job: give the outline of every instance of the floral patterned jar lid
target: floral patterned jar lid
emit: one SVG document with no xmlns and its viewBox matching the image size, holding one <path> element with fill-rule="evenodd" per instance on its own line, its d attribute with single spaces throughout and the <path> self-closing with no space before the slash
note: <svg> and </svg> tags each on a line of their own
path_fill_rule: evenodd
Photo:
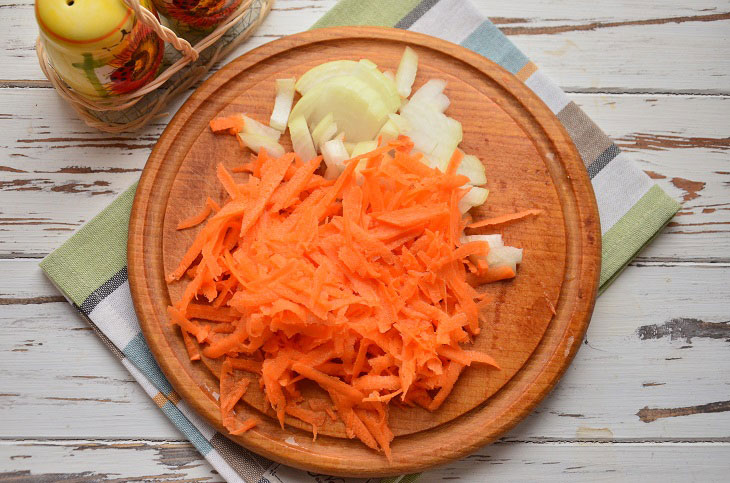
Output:
<svg viewBox="0 0 730 483">
<path fill-rule="evenodd" d="M 148 25 L 140 18 L 136 18 L 132 10 L 121 0 L 36 0 L 36 15 L 45 51 L 54 70 L 65 83 L 78 93 L 89 98 L 101 98 L 128 93 L 140 88 L 154 79 L 160 67 L 164 53 L 164 42 L 157 35 L 152 27 Z M 140 4 L 154 14 L 155 10 L 151 0 L 140 0 Z"/>
<path fill-rule="evenodd" d="M 36 0 L 35 6 L 38 23 L 42 30 L 57 42 L 69 44 L 103 44 L 96 47 L 101 47 L 107 40 L 111 43 L 116 40 L 110 38 L 129 21 L 133 13 L 121 0 Z"/>
</svg>

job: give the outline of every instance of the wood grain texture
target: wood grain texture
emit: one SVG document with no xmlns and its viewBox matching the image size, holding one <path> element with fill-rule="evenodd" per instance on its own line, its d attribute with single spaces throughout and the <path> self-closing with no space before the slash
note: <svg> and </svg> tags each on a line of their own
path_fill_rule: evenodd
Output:
<svg viewBox="0 0 730 483">
<path fill-rule="evenodd" d="M 274 78 L 301 73 L 326 59 L 367 57 L 386 68 L 396 66 L 406 42 L 419 51 L 419 71 L 427 77 L 444 74 L 450 86 L 451 113 L 465 125 L 465 150 L 500 161 L 490 164 L 490 173 L 499 185 L 488 209 L 503 212 L 537 205 L 546 212 L 543 221 L 523 229 L 522 246 L 534 250 L 535 266 L 527 262 L 521 267 L 524 282 L 497 289 L 499 301 L 507 300 L 507 308 L 493 321 L 494 329 L 477 338 L 476 346 L 492 352 L 504 371 L 490 377 L 469 370 L 447 405 L 432 415 L 394 412 L 395 430 L 402 435 L 393 443 L 393 463 L 388 464 L 355 441 L 322 436 L 316 444 L 297 440 L 297 452 L 283 441 L 287 436 L 270 417 L 242 436 L 233 439 L 262 454 L 291 465 L 336 474 L 371 476 L 415 471 L 459 457 L 492 440 L 515 424 L 550 390 L 575 352 L 591 311 L 595 294 L 600 242 L 595 203 L 581 160 L 556 119 L 536 97 L 513 77 L 481 57 L 463 49 L 456 54 L 453 46 L 429 37 L 401 31 L 371 28 L 346 28 L 314 31 L 278 41 L 240 58 L 203 84 L 172 120 L 152 154 L 141 179 L 130 222 L 129 265 L 133 296 L 143 330 L 161 367 L 181 395 L 218 429 L 223 429 L 212 388 L 216 386 L 208 371 L 189 362 L 179 336 L 167 323 L 166 305 L 177 298 L 174 285 L 168 296 L 163 276 L 182 254 L 192 235 L 173 230 L 178 220 L 208 195 L 219 197 L 212 170 L 219 159 L 236 163 L 240 156 L 234 142 L 223 146 L 206 128 L 213 116 L 242 110 L 255 115 L 271 111 Z M 238 411 L 244 418 L 256 413 L 251 406 Z M 550 305 L 555 305 L 557 313 L 551 321 Z M 559 228 L 565 224 L 565 242 Z M 488 402 L 466 413 L 489 397 Z"/>
<path fill-rule="evenodd" d="M 419 482 L 433 483 L 446 481 L 467 482 L 480 482 L 493 479 L 509 482 L 533 481 L 540 474 L 540 481 L 633 481 L 640 479 L 652 481 L 669 467 L 672 477 L 669 481 L 690 481 L 697 476 L 699 468 L 708 481 L 722 481 L 728 470 L 726 455 L 730 448 L 727 443 L 665 443 L 661 444 L 634 442 L 621 444 L 544 442 L 540 443 L 501 442 L 489 446 L 454 464 L 426 472 L 420 477 Z M 0 442 L 0 482 L 45 482 L 70 481 L 77 483 L 132 481 L 220 483 L 224 482 L 188 442 L 135 440 L 10 440 Z M 335 483 L 377 483 L 377 480 L 331 478 L 321 475 L 320 480 Z M 691 464 L 677 464 L 677 454 Z"/>
</svg>

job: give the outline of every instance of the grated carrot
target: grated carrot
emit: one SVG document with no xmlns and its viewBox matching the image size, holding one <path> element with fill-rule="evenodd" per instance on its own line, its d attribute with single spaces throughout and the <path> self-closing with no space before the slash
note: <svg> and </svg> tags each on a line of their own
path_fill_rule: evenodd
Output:
<svg viewBox="0 0 730 483">
<path fill-rule="evenodd" d="M 236 134 L 242 131 L 245 123 L 243 117 L 239 114 L 235 114 L 230 116 L 220 117 L 215 118 L 210 121 L 209 126 L 213 132 L 226 132 L 230 134 Z"/>
<path fill-rule="evenodd" d="M 311 425 L 314 436 L 327 419 L 343 421 L 348 434 L 391 459 L 390 444 L 394 436 L 387 423 L 388 406 L 392 403 L 438 409 L 453 389 L 463 369 L 475 362 L 498 368 L 497 361 L 486 354 L 460 347 L 479 332 L 479 312 L 494 302 L 468 284 L 471 279 L 495 281 L 515 275 L 510 267 L 490 269 L 467 261 L 467 256 L 488 254 L 488 243 L 478 242 L 460 244 L 459 235 L 466 221 L 457 210 L 466 179 L 456 173 L 463 154 L 455 152 L 445 173 L 424 165 L 409 138 L 401 137 L 346 162 L 345 171 L 334 181 L 318 176 L 320 157 L 304 163 L 292 152 L 275 159 L 262 150 L 250 162 L 234 170 L 239 180 L 219 163 L 216 173 L 229 198 L 220 206 L 208 200 L 200 213 L 180 223 L 184 228 L 203 224 L 177 267 L 166 277 L 169 284 L 185 277 L 183 294 L 168 310 L 171 322 L 180 326 L 191 358 L 224 359 L 220 380 L 222 422 L 232 434 L 241 434 L 257 424 L 255 419 L 240 421 L 233 409 L 246 392 L 251 377 L 258 378 L 268 403 L 282 426 L 292 417 Z M 468 225 L 472 227 L 496 225 L 537 213 L 532 210 Z M 308 380 L 328 394 L 332 404 L 299 389 Z M 367 161 L 361 177 L 354 176 L 359 159 Z M 230 121 L 218 120 L 214 128 L 231 129 Z"/>
</svg>

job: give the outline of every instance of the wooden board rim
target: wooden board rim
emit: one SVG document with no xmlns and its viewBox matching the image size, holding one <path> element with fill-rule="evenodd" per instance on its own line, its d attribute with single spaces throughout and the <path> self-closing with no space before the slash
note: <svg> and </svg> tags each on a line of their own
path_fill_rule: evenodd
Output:
<svg viewBox="0 0 730 483">
<path fill-rule="evenodd" d="M 480 70 L 499 84 L 507 95 L 502 101 L 528 103 L 534 121 L 540 128 L 563 164 L 562 183 L 563 194 L 586 205 L 575 204 L 574 209 L 584 231 L 580 246 L 568 247 L 579 255 L 578 277 L 566 281 L 557 309 L 559 314 L 570 313 L 563 325 L 552 323 L 533 355 L 513 379 L 485 404 L 434 431 L 436 437 L 445 438 L 444 431 L 450 435 L 449 442 L 432 455 L 416 452 L 420 460 L 397 459 L 389 465 L 375 459 L 353 462 L 295 450 L 282 442 L 276 443 L 251 433 L 231 438 L 253 451 L 292 466 L 343 476 L 385 476 L 417 471 L 464 456 L 496 438 L 519 422 L 550 391 L 567 367 L 578 349 L 589 321 L 596 295 L 600 270 L 600 231 L 596 201 L 583 163 L 563 126 L 538 97 L 511 74 L 480 55 L 461 47 L 433 37 L 402 30 L 373 27 L 337 27 L 306 32 L 275 41 L 253 50 L 233 61 L 201 85 L 173 118 L 153 150 L 140 180 L 130 220 L 128 247 L 129 280 L 135 306 L 145 337 L 149 340 L 160 338 L 158 315 L 152 307 L 147 272 L 158 268 L 156 260 L 145 260 L 145 227 L 161 221 L 160 214 L 149 211 L 150 195 L 159 191 L 162 162 L 170 143 L 185 125 L 184 115 L 202 105 L 214 89 L 255 63 L 300 45 L 338 39 L 366 37 L 415 44 L 453 56 L 457 54 L 459 60 Z M 203 402 L 199 405 L 190 379 L 166 359 L 160 344 L 150 344 L 153 354 L 179 394 L 204 416 L 217 408 Z M 403 437 L 418 446 L 425 435 L 417 433 Z M 489 417 L 490 408 L 505 406 L 500 418 Z M 214 427 L 224 434 L 226 430 L 213 418 Z M 477 427 L 479 431 L 465 432 L 459 429 Z"/>
</svg>

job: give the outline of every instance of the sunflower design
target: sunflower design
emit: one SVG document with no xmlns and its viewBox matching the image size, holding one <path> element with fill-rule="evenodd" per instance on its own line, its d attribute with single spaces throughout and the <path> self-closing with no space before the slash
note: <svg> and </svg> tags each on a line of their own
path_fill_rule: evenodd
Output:
<svg viewBox="0 0 730 483">
<path fill-rule="evenodd" d="M 202 29 L 212 27 L 220 23 L 232 14 L 241 5 L 241 0 L 157 0 L 155 3 L 162 12 L 169 17 L 179 22 L 195 28 Z"/>
<path fill-rule="evenodd" d="M 140 88 L 154 78 L 161 63 L 164 51 L 164 43 L 153 30 L 141 22 L 137 22 L 129 36 L 123 49 L 115 54 L 109 65 L 113 70 L 109 76 L 110 82 L 105 86 L 112 94 L 123 94 Z"/>
</svg>

